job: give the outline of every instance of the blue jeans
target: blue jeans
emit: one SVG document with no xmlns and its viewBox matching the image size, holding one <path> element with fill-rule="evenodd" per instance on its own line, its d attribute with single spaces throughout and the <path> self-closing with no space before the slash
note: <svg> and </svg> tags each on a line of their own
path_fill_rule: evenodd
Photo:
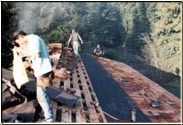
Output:
<svg viewBox="0 0 183 125">
<path fill-rule="evenodd" d="M 44 86 L 37 86 L 37 99 L 44 113 L 46 123 L 47 122 L 53 122 L 53 115 L 52 106 L 50 98 L 47 93 L 46 87 Z M 41 82 L 45 82 L 44 78 L 45 79 L 46 78 L 40 77 L 38 78 L 37 79 L 37 83 Z"/>
</svg>

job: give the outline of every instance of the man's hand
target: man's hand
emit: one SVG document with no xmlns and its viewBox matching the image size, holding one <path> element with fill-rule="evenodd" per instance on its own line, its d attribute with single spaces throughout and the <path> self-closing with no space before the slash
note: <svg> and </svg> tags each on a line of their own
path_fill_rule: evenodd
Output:
<svg viewBox="0 0 183 125">
<path fill-rule="evenodd" d="M 26 69 L 30 67 L 31 67 L 31 62 L 25 61 L 23 62 L 25 69 Z"/>
<path fill-rule="evenodd" d="M 11 50 L 14 52 L 15 52 L 20 56 L 22 56 L 22 53 L 20 47 L 15 47 Z"/>
</svg>

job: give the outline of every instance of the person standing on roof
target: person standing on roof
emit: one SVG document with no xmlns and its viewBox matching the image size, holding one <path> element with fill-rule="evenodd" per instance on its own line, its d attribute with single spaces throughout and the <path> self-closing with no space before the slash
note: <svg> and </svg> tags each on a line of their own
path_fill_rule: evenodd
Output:
<svg viewBox="0 0 183 125">
<path fill-rule="evenodd" d="M 47 47 L 44 40 L 40 37 L 37 35 L 32 34 L 28 35 L 23 31 L 18 31 L 13 34 L 13 42 L 20 45 L 21 48 L 24 48 L 23 53 L 30 57 L 31 63 L 29 63 L 34 71 L 34 76 L 36 77 L 37 87 L 36 86 L 37 90 L 36 92 L 37 94 L 37 99 L 39 103 L 43 110 L 45 118 L 45 122 L 53 122 L 53 114 L 51 101 L 49 96 L 48 95 L 47 91 L 47 87 L 51 85 L 52 84 L 51 81 L 53 73 L 53 71 L 47 48 Z"/>
<path fill-rule="evenodd" d="M 75 29 L 72 29 L 72 32 L 68 41 L 67 45 L 69 46 L 71 42 L 75 55 L 78 56 L 78 52 L 79 46 L 80 48 L 80 43 L 82 44 L 83 44 L 83 41 L 80 36 L 79 33 L 75 32 Z M 80 42 L 79 44 L 79 40 Z"/>
</svg>

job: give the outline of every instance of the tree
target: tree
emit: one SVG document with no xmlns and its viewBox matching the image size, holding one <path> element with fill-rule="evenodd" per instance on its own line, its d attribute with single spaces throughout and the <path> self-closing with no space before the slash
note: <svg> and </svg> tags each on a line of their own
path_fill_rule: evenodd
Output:
<svg viewBox="0 0 183 125">
<path fill-rule="evenodd" d="M 151 29 L 150 35 L 152 40 L 158 45 L 159 57 L 159 68 L 162 70 L 176 74 L 176 68 L 181 66 L 180 62 L 181 54 L 180 48 L 181 44 L 181 32 L 182 30 L 180 24 L 181 26 L 181 14 L 180 10 L 181 4 L 178 2 L 170 3 L 172 2 L 165 2 L 161 3 L 151 3 L 153 4 L 147 3 L 149 5 L 147 9 L 148 17 L 150 21 L 150 31 Z"/>
<path fill-rule="evenodd" d="M 132 34 L 130 38 L 127 40 L 131 41 L 129 43 L 129 47 L 134 49 L 138 52 L 140 52 L 141 48 L 143 47 L 144 43 L 143 41 L 139 39 L 139 36 L 143 33 L 149 33 L 150 30 L 149 21 L 147 17 L 146 10 L 146 6 L 144 2 L 136 2 L 134 6 L 132 11 L 133 19 L 133 25 L 134 23 L 132 30 Z"/>
<path fill-rule="evenodd" d="M 2 67 L 8 67 L 13 63 L 11 62 L 12 58 L 13 58 L 11 49 L 12 49 L 11 39 L 11 35 L 14 30 L 15 32 L 15 30 L 17 26 L 16 11 L 15 4 L 13 3 L 5 2 L 0 3 L 2 4 L 2 14 L 1 16 L 2 20 L 1 24 L 2 23 L 1 31 L 2 33 L 1 40 L 2 48 L 1 46 L 2 52 Z"/>
<path fill-rule="evenodd" d="M 141 34 L 140 39 L 144 41 L 146 44 L 144 47 L 143 51 L 142 49 L 143 54 L 146 58 L 149 64 L 156 67 L 154 79 L 155 78 L 159 80 L 162 80 L 162 74 L 160 70 L 158 69 L 160 69 L 159 62 L 160 60 L 159 55 L 160 55 L 158 50 L 158 46 L 156 42 L 155 42 L 150 38 L 149 34 Z M 154 73 L 151 74 L 154 75 Z"/>
</svg>

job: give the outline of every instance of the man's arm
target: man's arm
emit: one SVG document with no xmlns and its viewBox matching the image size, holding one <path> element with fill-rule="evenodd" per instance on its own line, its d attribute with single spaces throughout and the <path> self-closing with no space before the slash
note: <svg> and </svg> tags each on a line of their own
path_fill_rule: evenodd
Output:
<svg viewBox="0 0 183 125">
<path fill-rule="evenodd" d="M 69 46 L 70 43 L 72 38 L 72 34 L 71 34 L 67 44 Z"/>
<path fill-rule="evenodd" d="M 79 39 L 81 42 L 81 44 L 83 44 L 83 40 L 81 38 L 79 34 L 77 35 Z"/>
<path fill-rule="evenodd" d="M 27 58 L 26 59 L 23 63 L 24 63 L 24 66 L 27 70 L 27 68 L 32 67 L 32 58 L 40 58 L 41 56 L 40 52 L 32 53 L 30 52 Z"/>
<path fill-rule="evenodd" d="M 41 57 L 41 53 L 39 52 L 34 52 L 36 53 L 31 53 L 30 56 L 36 58 L 40 58 Z"/>
<path fill-rule="evenodd" d="M 40 58 L 41 57 L 41 53 L 39 52 L 32 52 L 27 49 L 29 48 L 24 48 L 24 49 L 19 47 L 15 47 L 11 50 L 14 52 L 18 53 L 18 57 L 19 55 L 21 59 L 22 57 L 22 55 L 26 55 L 26 59 L 27 60 L 23 61 L 23 64 L 25 68 L 26 69 L 32 66 L 32 58 Z"/>
<path fill-rule="evenodd" d="M 29 48 L 23 48 L 25 49 L 21 50 L 22 56 L 24 53 L 24 55 L 35 58 L 40 58 L 41 57 L 41 53 L 39 52 L 32 52 L 27 49 Z"/>
<path fill-rule="evenodd" d="M 96 51 L 96 47 L 93 52 L 95 55 Z"/>
</svg>

